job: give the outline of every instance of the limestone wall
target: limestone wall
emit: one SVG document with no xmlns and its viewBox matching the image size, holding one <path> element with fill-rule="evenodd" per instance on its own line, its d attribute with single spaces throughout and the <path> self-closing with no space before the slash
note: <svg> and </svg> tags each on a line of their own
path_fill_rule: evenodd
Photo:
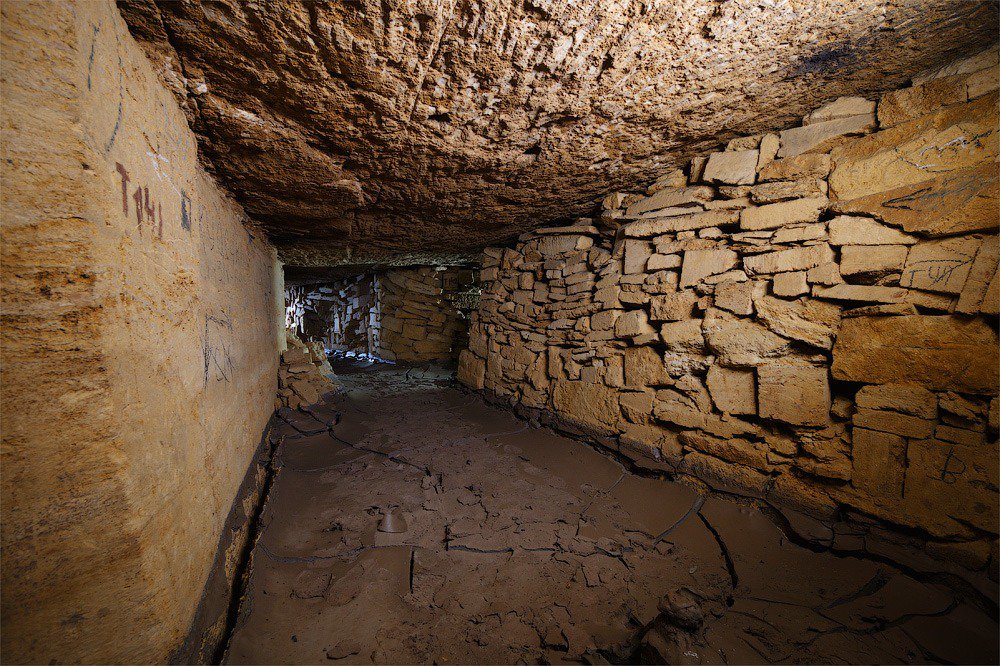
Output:
<svg viewBox="0 0 1000 666">
<path fill-rule="evenodd" d="M 774 502 L 801 536 L 842 549 L 888 553 L 903 542 L 922 546 L 936 558 L 996 576 L 998 380 L 996 316 L 1000 310 L 997 180 L 997 53 L 993 51 L 930 74 L 874 102 L 856 98 L 838 98 L 781 133 L 741 138 L 663 178 L 643 193 L 614 193 L 605 198 L 599 218 L 525 235 L 514 248 L 488 249 L 483 258 L 481 306 L 472 320 L 470 345 L 460 358 L 459 379 L 523 409 L 539 410 L 648 465 Z"/>
<path fill-rule="evenodd" d="M 3 3 L 3 248 L 2 257 L 3 468 L 2 649 L 5 662 L 150 663 L 193 658 L 221 631 L 225 616 L 208 617 L 208 628 L 184 647 L 229 512 L 267 426 L 276 391 L 277 341 L 275 253 L 198 164 L 196 143 L 184 117 L 129 34 L 112 1 L 84 3 Z M 231 579 L 241 545 L 224 542 L 220 564 Z"/>
<path fill-rule="evenodd" d="M 472 270 L 426 266 L 418 268 L 391 270 L 375 275 L 376 302 L 371 314 L 372 353 L 383 359 L 393 361 L 418 362 L 434 360 L 454 360 L 465 346 L 468 325 L 467 314 L 469 293 L 474 290 L 474 276 Z"/>
</svg>

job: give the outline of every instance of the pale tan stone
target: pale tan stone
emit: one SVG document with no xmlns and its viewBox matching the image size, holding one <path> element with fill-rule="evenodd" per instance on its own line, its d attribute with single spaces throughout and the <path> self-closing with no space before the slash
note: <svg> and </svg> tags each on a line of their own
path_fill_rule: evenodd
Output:
<svg viewBox="0 0 1000 666">
<path fill-rule="evenodd" d="M 638 220 L 622 227 L 626 236 L 632 238 L 648 238 L 669 233 L 693 230 L 709 227 L 725 226 L 736 224 L 739 219 L 739 210 L 713 210 L 662 218 Z"/>
<path fill-rule="evenodd" d="M 628 207 L 625 213 L 629 216 L 636 216 L 640 214 L 661 209 L 699 203 L 711 199 L 714 194 L 713 188 L 702 186 L 693 186 L 691 187 L 667 187 L 648 197 L 643 198 Z"/>
<path fill-rule="evenodd" d="M 657 253 L 652 255 L 648 260 L 646 266 L 646 271 L 651 272 L 680 268 L 682 263 L 681 255 L 677 254 L 661 254 Z"/>
<path fill-rule="evenodd" d="M 807 279 L 810 284 L 829 285 L 835 285 L 843 282 L 839 269 L 839 265 L 831 261 L 812 268 L 807 271 Z"/>
<path fill-rule="evenodd" d="M 746 230 L 757 230 L 776 229 L 780 227 L 796 224 L 816 222 L 828 204 L 826 197 L 814 197 L 803 199 L 798 199 L 756 207 L 744 209 L 740 214 L 740 228 Z"/>
<path fill-rule="evenodd" d="M 676 321 L 690 318 L 695 304 L 698 300 L 698 294 L 691 290 L 686 290 L 671 294 L 651 296 L 649 303 L 650 307 L 650 321 Z"/>
<path fill-rule="evenodd" d="M 647 261 L 653 252 L 650 244 L 645 241 L 630 239 L 626 239 L 624 243 L 624 255 L 623 274 L 632 274 L 643 273 L 646 269 L 646 265 Z"/>
<path fill-rule="evenodd" d="M 675 352 L 701 354 L 705 349 L 705 341 L 702 331 L 701 321 L 696 319 L 690 319 L 662 325 L 660 335 L 668 350 Z"/>
<path fill-rule="evenodd" d="M 721 411 L 733 414 L 744 415 L 757 414 L 756 400 L 755 376 L 753 370 L 741 370 L 726 368 L 718 365 L 714 365 L 709 368 L 706 378 L 706 384 L 715 405 Z"/>
<path fill-rule="evenodd" d="M 723 249 L 689 250 L 685 251 L 679 285 L 680 289 L 696 284 L 705 277 L 722 273 L 735 266 L 739 256 L 733 250 Z"/>
<path fill-rule="evenodd" d="M 777 152 L 780 147 L 780 139 L 778 135 L 770 133 L 762 137 L 759 148 L 759 154 L 757 166 L 758 173 L 762 171 L 766 167 L 775 160 Z"/>
<path fill-rule="evenodd" d="M 619 397 L 619 401 L 622 413 L 631 423 L 642 424 L 647 423 L 652 413 L 655 394 L 652 390 L 635 392 L 622 392 Z"/>
<path fill-rule="evenodd" d="M 827 188 L 825 182 L 814 179 L 804 179 L 792 181 L 775 181 L 762 183 L 754 186 L 750 194 L 750 198 L 753 203 L 760 205 L 805 198 L 825 197 Z"/>
<path fill-rule="evenodd" d="M 876 103 L 861 97 L 851 96 L 844 96 L 822 106 L 803 117 L 802 125 L 807 125 L 834 120 L 875 113 Z"/>
<path fill-rule="evenodd" d="M 795 272 L 780 273 L 774 276 L 772 284 L 773 293 L 777 296 L 786 297 L 794 297 L 809 293 L 809 286 L 807 280 L 807 273 L 804 271 L 793 271 Z"/>
<path fill-rule="evenodd" d="M 819 426 L 828 425 L 831 400 L 828 378 L 826 368 L 809 366 L 769 364 L 757 367 L 759 415 L 763 418 L 771 418 L 795 425 Z"/>
<path fill-rule="evenodd" d="M 553 383 L 552 399 L 554 408 L 563 416 L 588 429 L 603 433 L 613 432 L 620 421 L 620 409 L 617 390 L 600 384 L 578 381 L 558 380 Z"/>
<path fill-rule="evenodd" d="M 763 254 L 745 257 L 743 261 L 744 267 L 748 274 L 753 275 L 805 270 L 833 261 L 834 255 L 828 243 L 821 243 L 816 245 L 792 248 Z"/>
<path fill-rule="evenodd" d="M 863 317 L 844 319 L 833 352 L 833 376 L 837 379 L 870 383 L 916 383 L 930 389 L 953 390 L 960 392 L 996 394 L 998 386 L 997 364 L 982 361 L 996 357 L 997 335 L 986 323 L 978 319 L 967 320 L 946 316 L 903 316 L 899 317 Z"/>
<path fill-rule="evenodd" d="M 656 333 L 655 328 L 649 324 L 648 317 L 645 311 L 641 310 L 632 310 L 624 312 L 616 321 L 614 330 L 617 338 L 632 338 Z"/>
<path fill-rule="evenodd" d="M 803 342 L 809 345 L 825 349 L 832 348 L 840 320 L 840 308 L 835 305 L 812 299 L 803 299 L 791 302 L 759 293 L 754 295 L 754 303 L 757 319 L 773 331 L 785 337 Z"/>
<path fill-rule="evenodd" d="M 738 282 L 734 281 L 722 283 L 716 286 L 714 297 L 715 306 L 736 314 L 743 315 L 753 314 L 753 285 L 748 282 Z"/>
<path fill-rule="evenodd" d="M 605 210 L 615 210 L 623 207 L 627 194 L 622 192 L 615 192 L 610 194 L 609 194 L 602 199 L 602 208 Z"/>
<path fill-rule="evenodd" d="M 876 122 L 874 112 L 857 115 L 820 122 L 780 132 L 781 146 L 778 152 L 778 157 L 784 158 L 810 152 L 827 152 L 845 141 L 848 137 L 866 133 L 875 129 Z"/>
<path fill-rule="evenodd" d="M 759 182 L 796 180 L 810 178 L 825 178 L 829 175 L 832 164 L 830 154 L 803 154 L 800 155 L 773 160 L 762 167 L 759 176 Z"/>
<path fill-rule="evenodd" d="M 868 274 L 876 274 L 899 273 L 902 269 L 907 256 L 907 247 L 894 245 L 846 245 L 841 248 L 840 272 L 843 276 L 850 276 Z"/>
<path fill-rule="evenodd" d="M 473 389 L 480 390 L 484 388 L 485 382 L 486 365 L 484 360 L 476 356 L 468 350 L 463 350 L 459 356 L 459 362 L 457 376 L 458 381 Z"/>
<path fill-rule="evenodd" d="M 900 281 L 901 286 L 943 293 L 958 294 L 962 291 L 981 242 L 977 237 L 962 237 L 933 241 L 926 241 L 913 246 L 908 254 Z"/>
<path fill-rule="evenodd" d="M 673 381 L 667 372 L 663 357 L 659 352 L 648 346 L 628 347 L 624 353 L 624 370 L 625 386 L 632 389 L 673 384 Z"/>
<path fill-rule="evenodd" d="M 787 339 L 772 332 L 762 325 L 748 320 L 719 315 L 710 311 L 704 320 L 702 327 L 708 347 L 716 356 L 719 363 L 732 367 L 753 367 L 790 354 L 793 344 Z"/>
<path fill-rule="evenodd" d="M 882 224 L 874 219 L 863 217 L 840 215 L 829 221 L 830 245 L 911 245 L 916 243 L 918 238 Z"/>
<path fill-rule="evenodd" d="M 754 183 L 759 153 L 755 148 L 751 150 L 734 150 L 712 153 L 709 157 L 702 178 L 705 181 L 714 183 L 736 185 L 750 185 Z"/>
</svg>

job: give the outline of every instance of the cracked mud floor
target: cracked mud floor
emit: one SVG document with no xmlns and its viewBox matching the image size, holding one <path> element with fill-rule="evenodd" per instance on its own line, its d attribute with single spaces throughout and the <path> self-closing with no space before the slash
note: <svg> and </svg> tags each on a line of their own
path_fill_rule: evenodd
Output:
<svg viewBox="0 0 1000 666">
<path fill-rule="evenodd" d="M 633 474 L 585 444 L 527 424 L 455 387 L 446 372 L 389 366 L 337 368 L 345 391 L 312 408 L 312 416 L 286 411 L 275 458 L 276 474 L 261 517 L 261 530 L 249 566 L 249 578 L 226 658 L 227 663 L 608 663 L 637 661 L 679 663 L 997 663 L 997 625 L 989 614 L 957 597 L 948 587 L 918 581 L 883 563 L 810 551 L 793 544 L 760 511 L 715 497 L 704 497 L 688 486 Z M 378 531 L 388 511 L 390 526 L 403 532 Z"/>
</svg>

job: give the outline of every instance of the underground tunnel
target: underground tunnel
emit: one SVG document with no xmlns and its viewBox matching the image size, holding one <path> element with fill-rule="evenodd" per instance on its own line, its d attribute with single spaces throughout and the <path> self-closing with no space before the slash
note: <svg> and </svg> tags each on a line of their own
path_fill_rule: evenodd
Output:
<svg viewBox="0 0 1000 666">
<path fill-rule="evenodd" d="M 1 4 L 2 196 L 0 203 L 0 551 L 0 662 L 15 664 L 669 663 L 674 664 L 871 663 L 998 663 L 1000 286 L 997 3 L 943 0 L 745 1 L 741 0 L 488 1 L 10 0 Z"/>
</svg>

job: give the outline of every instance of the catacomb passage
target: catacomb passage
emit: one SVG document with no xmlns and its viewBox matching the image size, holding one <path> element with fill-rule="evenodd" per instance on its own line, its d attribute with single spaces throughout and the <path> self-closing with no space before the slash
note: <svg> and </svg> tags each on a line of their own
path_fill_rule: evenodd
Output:
<svg viewBox="0 0 1000 666">
<path fill-rule="evenodd" d="M 4 663 L 720 663 L 998 663 L 1000 487 L 1000 205 L 1000 54 L 996 3 L 935 0 L 752 3 L 739 0 L 623 0 L 597 3 L 358 0 L 352 2 L 101 0 L 87 2 L 16 0 L 0 4 L 3 198 L 0 203 L 1 659 Z"/>
</svg>

